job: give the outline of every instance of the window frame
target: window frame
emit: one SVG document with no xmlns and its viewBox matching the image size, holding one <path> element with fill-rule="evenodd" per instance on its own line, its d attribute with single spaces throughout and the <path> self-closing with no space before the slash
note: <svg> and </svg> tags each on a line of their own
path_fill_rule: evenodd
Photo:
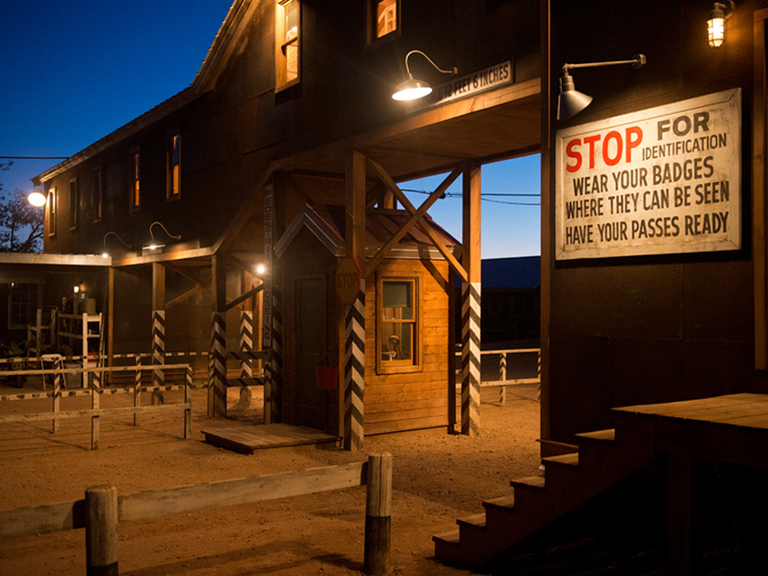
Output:
<svg viewBox="0 0 768 576">
<path fill-rule="evenodd" d="M 299 83 L 301 78 L 301 48 L 302 44 L 301 15 L 301 0 L 276 0 L 275 7 L 275 93 L 285 90 Z M 287 32 L 285 28 L 285 7 L 294 2 L 296 7 L 296 25 L 297 33 L 295 37 L 286 40 Z M 288 62 L 287 49 L 291 44 L 295 44 L 296 54 L 296 77 L 288 79 Z"/>
<path fill-rule="evenodd" d="M 55 237 L 57 230 L 57 191 L 55 186 L 48 188 L 47 201 L 48 229 L 48 237 Z"/>
<path fill-rule="evenodd" d="M 79 191 L 78 178 L 76 177 L 69 180 L 69 230 L 72 231 L 76 230 L 78 225 L 79 201 Z"/>
<path fill-rule="evenodd" d="M 395 7 L 395 29 L 380 36 L 378 34 L 378 8 L 381 3 L 388 0 L 368 0 L 367 4 L 366 27 L 366 36 L 368 46 L 374 46 L 386 42 L 391 41 L 400 36 L 401 32 L 401 0 L 393 0 Z"/>
<path fill-rule="evenodd" d="M 181 143 L 181 134 L 179 130 L 175 130 L 168 133 L 166 140 L 166 200 L 178 200 L 181 196 L 181 160 L 182 156 Z M 174 164 L 174 156 L 176 159 Z"/>
<path fill-rule="evenodd" d="M 130 152 L 129 173 L 129 206 L 131 212 L 138 212 L 141 207 L 141 153 L 140 149 L 135 149 Z"/>
<path fill-rule="evenodd" d="M 414 373 L 423 371 L 423 322 L 421 300 L 421 290 L 424 285 L 422 275 L 417 273 L 399 274 L 395 272 L 385 272 L 377 275 L 376 304 L 376 360 L 377 374 L 388 374 Z M 413 318 L 410 322 L 413 326 L 411 349 L 411 359 L 407 361 L 383 360 L 387 337 L 384 328 L 392 323 L 403 324 L 407 322 L 385 320 L 383 307 L 384 285 L 388 282 L 410 282 L 412 286 L 412 298 Z"/>
<path fill-rule="evenodd" d="M 100 222 L 103 214 L 104 181 L 104 175 L 101 165 L 92 171 L 91 186 L 90 208 L 92 209 L 93 217 L 93 222 Z"/>
<path fill-rule="evenodd" d="M 10 330 L 26 329 L 28 326 L 36 323 L 37 313 L 37 309 L 42 305 L 42 283 L 33 282 L 29 283 L 10 283 L 7 301 L 7 328 Z M 24 302 L 14 302 L 14 291 L 18 294 L 22 292 L 21 287 L 31 287 L 35 287 L 35 294 L 29 298 Z M 14 307 L 21 308 L 22 306 L 27 308 L 27 322 L 19 324 L 13 322 L 14 316 Z"/>
</svg>

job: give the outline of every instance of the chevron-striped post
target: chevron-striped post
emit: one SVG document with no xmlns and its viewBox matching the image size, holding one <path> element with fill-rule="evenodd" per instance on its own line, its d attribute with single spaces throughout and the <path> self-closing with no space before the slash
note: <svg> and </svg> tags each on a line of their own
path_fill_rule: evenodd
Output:
<svg viewBox="0 0 768 576">
<path fill-rule="evenodd" d="M 363 448 L 364 436 L 365 344 L 365 281 L 361 279 L 361 289 L 351 306 L 346 307 L 345 324 L 344 405 L 344 448 L 349 451 L 357 451 Z"/>
<path fill-rule="evenodd" d="M 253 345 L 253 310 L 241 310 L 239 337 L 240 351 L 244 352 L 248 352 L 252 351 Z M 252 371 L 251 360 L 244 357 L 241 361 L 240 379 L 252 378 Z M 241 386 L 240 401 L 250 403 L 252 395 L 247 386 Z"/>
<path fill-rule="evenodd" d="M 166 311 L 163 309 L 153 310 L 152 341 L 152 359 L 151 363 L 154 365 L 163 365 L 165 357 L 165 339 Z M 153 369 L 153 387 L 164 386 L 164 371 L 161 369 Z M 164 400 L 161 391 L 153 391 L 152 396 L 152 404 L 163 404 Z"/>
<path fill-rule="evenodd" d="M 265 423 L 277 423 L 281 421 L 282 415 L 282 386 L 283 364 L 283 337 L 282 308 L 282 294 L 276 285 L 272 285 L 272 307 L 271 314 L 272 318 L 271 351 L 269 362 L 269 390 L 265 390 Z"/>
<path fill-rule="evenodd" d="M 58 372 L 54 375 L 54 380 L 52 400 L 52 411 L 57 414 L 60 411 L 61 395 L 61 388 L 65 377 L 62 373 Z M 58 418 L 54 418 L 52 421 L 52 427 L 51 432 L 54 433 L 58 431 L 60 426 L 60 422 Z M 55 369 L 60 369 L 64 368 L 64 360 L 60 357 L 54 364 Z"/>
<path fill-rule="evenodd" d="M 138 354 L 134 355 L 136 369 L 134 376 L 134 388 L 133 392 L 134 400 L 134 407 L 137 408 L 141 405 L 141 356 Z M 134 426 L 138 426 L 140 419 L 139 413 L 138 411 L 134 413 Z"/>
<path fill-rule="evenodd" d="M 479 395 L 481 354 L 480 347 L 480 326 L 481 310 L 480 306 L 481 288 L 479 283 L 466 283 L 462 284 L 462 374 L 461 397 L 461 432 L 466 435 L 475 436 L 479 433 L 479 415 L 480 399 Z"/>
<path fill-rule="evenodd" d="M 225 314 L 214 312 L 212 315 L 212 327 L 211 346 L 210 350 L 211 356 L 211 368 L 209 376 L 209 388 L 212 392 L 212 417 L 227 417 L 227 409 L 226 370 L 226 325 Z"/>
<path fill-rule="evenodd" d="M 506 387 L 504 383 L 506 379 L 507 375 L 507 356 L 506 352 L 500 352 L 499 369 L 499 379 L 502 383 L 500 387 L 500 391 L 499 398 L 500 405 L 504 405 L 506 400 Z"/>
</svg>

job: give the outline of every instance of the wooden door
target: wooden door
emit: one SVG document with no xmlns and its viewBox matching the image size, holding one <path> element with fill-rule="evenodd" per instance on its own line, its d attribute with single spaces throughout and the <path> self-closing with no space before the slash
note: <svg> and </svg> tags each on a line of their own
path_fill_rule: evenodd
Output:
<svg viewBox="0 0 768 576">
<path fill-rule="evenodd" d="M 296 424 L 324 431 L 327 425 L 326 392 L 318 388 L 315 368 L 324 361 L 326 348 L 325 341 L 326 316 L 325 301 L 325 279 L 321 276 L 308 278 L 296 279 L 294 285 L 296 352 L 295 358 L 296 390 Z"/>
</svg>

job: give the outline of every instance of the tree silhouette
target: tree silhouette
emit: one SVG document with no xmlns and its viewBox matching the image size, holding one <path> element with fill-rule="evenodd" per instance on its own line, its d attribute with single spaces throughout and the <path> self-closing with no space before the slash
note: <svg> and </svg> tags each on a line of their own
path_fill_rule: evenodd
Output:
<svg viewBox="0 0 768 576">
<path fill-rule="evenodd" d="M 12 193 L 2 193 L 2 183 L 0 183 L 0 252 L 12 252 L 21 253 L 40 252 L 43 235 L 43 224 L 44 212 L 42 208 L 33 207 L 27 200 L 25 193 L 18 189 Z M 0 163 L 0 171 L 8 170 L 12 162 Z"/>
</svg>

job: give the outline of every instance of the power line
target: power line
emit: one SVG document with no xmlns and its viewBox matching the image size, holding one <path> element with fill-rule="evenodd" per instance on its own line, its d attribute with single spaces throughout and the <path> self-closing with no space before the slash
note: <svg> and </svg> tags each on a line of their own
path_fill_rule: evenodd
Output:
<svg viewBox="0 0 768 576">
<path fill-rule="evenodd" d="M 18 156 L 0 156 L 0 160 L 64 160 L 70 157 L 56 157 Z"/>
</svg>

